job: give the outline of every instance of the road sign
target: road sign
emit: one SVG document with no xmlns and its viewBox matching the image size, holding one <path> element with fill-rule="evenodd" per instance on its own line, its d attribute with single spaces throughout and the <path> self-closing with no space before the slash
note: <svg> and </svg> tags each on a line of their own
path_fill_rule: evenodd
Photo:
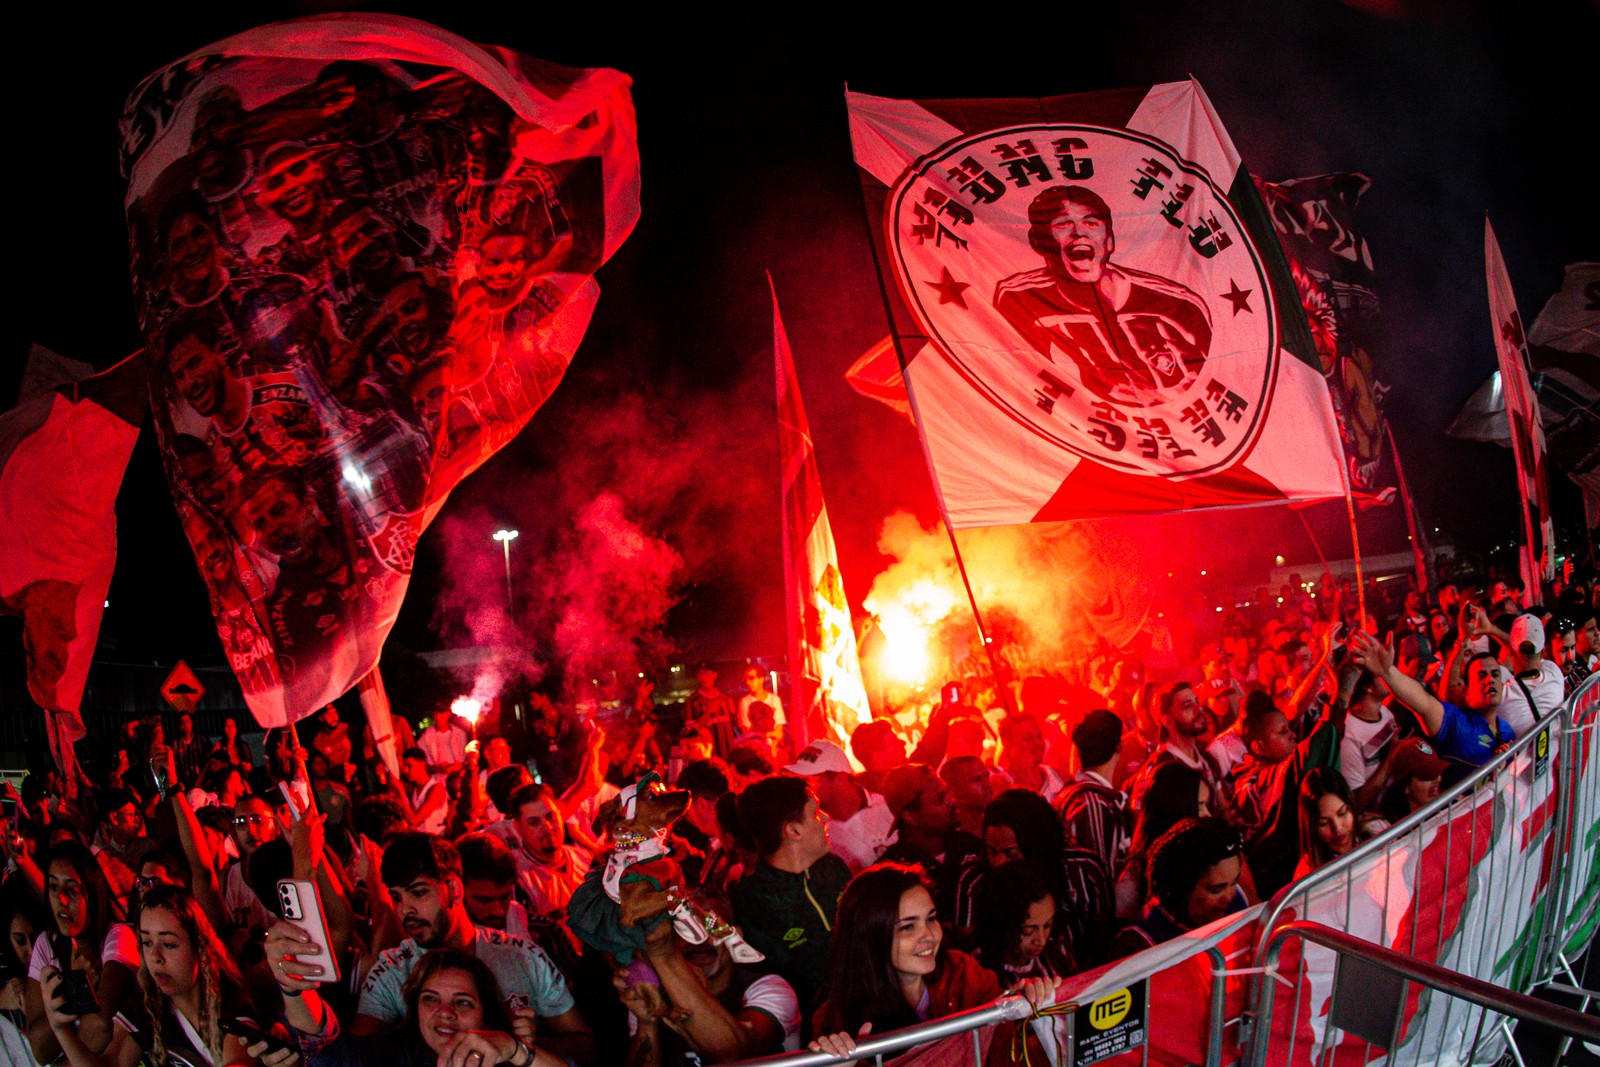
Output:
<svg viewBox="0 0 1600 1067">
<path fill-rule="evenodd" d="M 197 677 L 184 661 L 180 660 L 161 687 L 161 694 L 174 709 L 181 713 L 192 713 L 205 693 L 205 689 Z"/>
</svg>

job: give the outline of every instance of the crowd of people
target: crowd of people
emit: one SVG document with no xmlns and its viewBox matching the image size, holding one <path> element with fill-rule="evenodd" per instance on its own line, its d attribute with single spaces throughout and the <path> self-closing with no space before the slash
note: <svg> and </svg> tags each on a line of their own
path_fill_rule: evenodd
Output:
<svg viewBox="0 0 1600 1067">
<path fill-rule="evenodd" d="M 95 777 L 72 788 L 44 769 L 8 791 L 0 904 L 0 1059 L 17 1064 L 315 1067 L 722 1063 L 806 1047 L 848 1056 L 860 1039 L 1020 993 L 1042 1007 L 1059 979 L 1174 938 L 1270 897 L 1419 809 L 1542 722 L 1600 663 L 1600 630 L 1587 584 L 1561 585 L 1531 597 L 1505 584 L 1442 583 L 1431 598 L 1415 590 L 1382 626 L 1330 581 L 1218 616 L 1217 641 L 1197 650 L 1187 671 L 1156 680 L 1138 658 L 1104 657 L 1073 684 L 1049 676 L 949 685 L 914 730 L 890 715 L 795 746 L 800 724 L 754 667 L 739 699 L 721 690 L 709 663 L 681 707 L 657 706 L 647 683 L 621 713 L 603 719 L 539 699 L 531 732 L 480 721 L 481 744 L 442 707 L 417 728 L 396 713 L 397 774 L 370 735 L 330 707 L 253 751 L 231 720 L 214 740 L 181 715 L 170 741 L 161 722 L 131 724 Z M 995 1062 L 1026 1056 L 1035 1032 L 1023 1025 L 990 1045 Z"/>
</svg>

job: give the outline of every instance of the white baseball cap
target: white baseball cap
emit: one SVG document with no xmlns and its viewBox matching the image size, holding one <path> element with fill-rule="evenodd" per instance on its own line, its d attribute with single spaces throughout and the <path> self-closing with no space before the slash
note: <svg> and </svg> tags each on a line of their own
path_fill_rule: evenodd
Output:
<svg viewBox="0 0 1600 1067">
<path fill-rule="evenodd" d="M 1513 622 L 1510 633 L 1512 649 L 1523 653 L 1524 645 L 1531 645 L 1531 653 L 1541 653 L 1545 647 L 1546 637 L 1544 626 L 1538 617 L 1531 614 L 1524 614 L 1517 617 Z"/>
<path fill-rule="evenodd" d="M 845 752 L 836 744 L 822 739 L 811 743 L 796 756 L 796 762 L 783 768 L 790 773 L 803 776 L 813 776 L 828 772 L 836 772 L 850 774 L 855 770 Z"/>
</svg>

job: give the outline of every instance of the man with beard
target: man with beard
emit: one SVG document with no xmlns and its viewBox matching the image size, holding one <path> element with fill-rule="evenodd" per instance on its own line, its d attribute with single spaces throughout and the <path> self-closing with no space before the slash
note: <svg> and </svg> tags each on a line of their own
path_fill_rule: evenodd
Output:
<svg viewBox="0 0 1600 1067">
<path fill-rule="evenodd" d="M 543 783 L 529 783 L 518 788 L 509 799 L 509 812 L 518 838 L 513 852 L 518 870 L 518 885 L 530 915 L 539 916 L 565 910 L 573 893 L 583 880 L 590 858 L 583 850 L 565 842 L 562 816 L 554 793 Z"/>
<path fill-rule="evenodd" d="M 402 989 L 418 961 L 431 949 L 449 947 L 474 954 L 494 974 L 508 1010 L 531 1009 L 539 1016 L 539 1049 L 583 1063 L 593 1062 L 593 1034 L 579 1015 L 566 982 L 545 953 L 530 942 L 472 922 L 466 908 L 461 859 L 453 843 L 421 832 L 406 832 L 394 838 L 384 850 L 380 875 L 407 938 L 394 948 L 384 951 L 363 983 L 352 1031 L 357 1036 L 385 1032 L 402 1022 L 407 1013 Z"/>
<path fill-rule="evenodd" d="M 277 243 L 262 250 L 256 260 L 278 271 L 299 275 L 317 288 L 326 280 L 329 263 L 334 262 L 327 224 L 331 206 L 321 154 L 317 148 L 296 142 L 283 142 L 272 147 L 263 155 L 254 193 L 258 203 L 289 225 L 289 231 Z"/>
<path fill-rule="evenodd" d="M 1209 716 L 1189 681 L 1178 681 L 1167 688 L 1158 699 L 1166 743 L 1147 760 L 1127 786 L 1133 811 L 1142 810 L 1145 792 L 1156 769 L 1175 759 L 1201 774 L 1210 790 L 1214 814 L 1226 817 L 1228 808 L 1222 774 L 1216 760 L 1198 743 L 1211 729 Z"/>
<path fill-rule="evenodd" d="M 329 667 L 320 661 L 322 651 L 361 636 L 360 625 L 380 591 L 373 588 L 374 581 L 386 576 L 383 567 L 365 553 L 353 558 L 349 553 L 357 537 L 340 537 L 306 485 L 295 472 L 283 471 L 261 475 L 241 489 L 237 521 L 242 533 L 259 550 L 277 557 L 279 568 L 277 580 L 267 599 L 267 620 L 285 685 L 312 700 Z"/>
<path fill-rule="evenodd" d="M 372 313 L 376 304 L 413 269 L 409 258 L 419 251 L 414 242 L 402 242 L 393 220 L 376 202 L 363 199 L 345 200 L 335 207 L 329 219 L 338 270 L 334 277 L 333 302 L 340 326 L 346 336 L 355 336 Z"/>
<path fill-rule="evenodd" d="M 1053 363 L 1064 357 L 1077 367 L 1082 385 L 1099 398 L 1138 407 L 1174 400 L 1196 380 L 1208 354 L 1212 331 L 1206 306 L 1193 292 L 1178 283 L 1110 262 L 1116 246 L 1111 209 L 1099 195 L 1082 186 L 1053 186 L 1038 194 L 1029 206 L 1029 245 L 1045 259 L 1042 268 L 1009 276 L 997 284 L 993 305 L 1042 357 Z"/>
<path fill-rule="evenodd" d="M 448 293 L 422 273 L 402 273 L 383 293 L 360 327 L 356 342 L 366 354 L 379 382 L 403 382 L 419 369 L 435 364 L 439 357 L 436 348 L 450 326 L 450 306 Z"/>
<path fill-rule="evenodd" d="M 926 764 L 906 763 L 889 772 L 884 783 L 884 798 L 895 819 L 894 829 L 898 839 L 881 854 L 881 862 L 921 866 L 935 887 L 935 899 L 941 913 L 955 914 L 957 884 L 965 867 L 977 862 L 983 847 L 982 840 L 959 829 L 955 799 L 941 778 Z"/>
<path fill-rule="evenodd" d="M 162 213 L 159 226 L 164 242 L 163 251 L 169 290 L 174 300 L 181 306 L 195 306 L 214 300 L 228 284 L 230 274 L 224 264 L 223 252 L 215 226 L 198 197 L 181 196 L 168 203 Z"/>
</svg>

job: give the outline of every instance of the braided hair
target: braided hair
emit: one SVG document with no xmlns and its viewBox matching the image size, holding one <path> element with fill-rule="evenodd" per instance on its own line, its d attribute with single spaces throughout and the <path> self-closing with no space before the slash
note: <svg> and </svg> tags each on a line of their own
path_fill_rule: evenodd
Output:
<svg viewBox="0 0 1600 1067">
<path fill-rule="evenodd" d="M 219 1063 L 223 1060 L 222 1048 L 224 1036 L 220 1028 L 223 993 L 243 986 L 240 973 L 189 888 L 185 886 L 160 885 L 144 896 L 139 908 L 139 919 L 148 911 L 160 909 L 171 913 L 185 932 L 197 961 L 196 978 L 200 1016 L 196 1030 L 205 1043 L 212 1062 Z M 170 1064 L 162 1023 L 174 1009 L 170 997 L 157 987 L 146 966 L 141 966 L 137 977 L 144 1007 L 151 1022 L 152 1060 L 160 1067 Z"/>
</svg>

